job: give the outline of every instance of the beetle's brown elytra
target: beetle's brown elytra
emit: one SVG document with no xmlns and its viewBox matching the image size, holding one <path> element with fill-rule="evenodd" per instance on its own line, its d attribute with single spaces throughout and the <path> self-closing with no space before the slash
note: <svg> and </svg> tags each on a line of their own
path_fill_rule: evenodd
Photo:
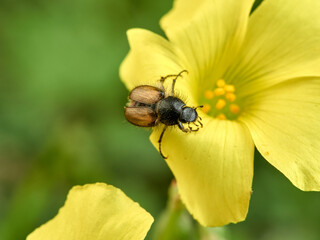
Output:
<svg viewBox="0 0 320 240">
<path fill-rule="evenodd" d="M 130 92 L 129 97 L 130 100 L 136 102 L 147 104 L 151 105 L 156 103 L 162 99 L 163 99 L 165 94 L 164 93 L 161 89 L 148 85 L 142 85 L 135 88 Z"/>
<path fill-rule="evenodd" d="M 182 73 L 188 73 L 187 69 L 175 75 L 169 75 L 160 78 L 161 88 L 148 85 L 142 85 L 138 86 L 131 91 L 129 95 L 129 102 L 125 108 L 125 116 L 128 121 L 136 126 L 145 127 L 152 127 L 156 126 L 160 123 L 165 124 L 158 141 L 159 145 L 159 151 L 162 157 L 166 159 L 162 152 L 161 147 L 162 140 L 165 132 L 168 127 L 178 125 L 181 131 L 186 132 L 195 132 L 202 128 L 201 118 L 197 113 L 196 109 L 203 106 L 193 107 L 189 107 L 179 98 L 174 95 L 174 89 L 177 78 L 182 77 Z M 168 97 L 165 93 L 164 81 L 172 76 L 173 79 L 171 93 Z M 192 128 L 190 124 L 193 124 L 197 128 Z M 187 128 L 182 124 L 188 124 Z"/>
<path fill-rule="evenodd" d="M 157 116 L 153 109 L 152 109 L 148 107 L 127 107 L 125 110 L 125 116 L 128 121 L 134 125 L 144 127 L 151 127 L 155 126 L 155 123 L 157 119 Z"/>
</svg>

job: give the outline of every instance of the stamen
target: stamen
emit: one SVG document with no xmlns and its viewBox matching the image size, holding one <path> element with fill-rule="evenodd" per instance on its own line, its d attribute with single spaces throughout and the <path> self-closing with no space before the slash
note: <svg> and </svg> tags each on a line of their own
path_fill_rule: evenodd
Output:
<svg viewBox="0 0 320 240">
<path fill-rule="evenodd" d="M 222 88 L 218 88 L 214 89 L 214 95 L 216 96 L 220 96 L 225 94 L 225 90 Z"/>
<path fill-rule="evenodd" d="M 202 110 L 203 112 L 207 114 L 210 110 L 211 109 L 211 105 L 207 104 L 204 104 Z"/>
<path fill-rule="evenodd" d="M 226 105 L 226 101 L 222 99 L 219 99 L 216 104 L 216 108 L 219 110 L 220 110 Z"/>
<path fill-rule="evenodd" d="M 225 96 L 225 98 L 231 102 L 234 102 L 236 99 L 236 95 L 233 93 L 227 92 Z"/>
<path fill-rule="evenodd" d="M 217 87 L 222 88 L 225 86 L 225 81 L 223 79 L 219 79 L 219 81 L 218 79 L 216 83 Z"/>
<path fill-rule="evenodd" d="M 222 120 L 228 119 L 231 120 L 237 120 L 238 116 L 241 111 L 238 98 L 237 98 L 235 86 L 231 84 L 226 84 L 225 79 L 218 79 L 216 82 L 216 88 L 212 89 L 205 90 L 203 97 L 204 102 L 202 110 L 205 114 L 208 114 Z"/>
<path fill-rule="evenodd" d="M 227 119 L 225 115 L 225 114 L 222 113 L 216 116 L 218 117 L 215 118 L 222 120 L 226 120 Z"/>
<path fill-rule="evenodd" d="M 236 114 L 238 114 L 240 111 L 240 107 L 236 104 L 230 104 L 229 108 L 231 112 L 231 113 Z"/>
<path fill-rule="evenodd" d="M 225 91 L 228 92 L 232 93 L 235 92 L 235 88 L 234 85 L 228 84 L 229 85 L 225 85 L 224 88 Z"/>
<path fill-rule="evenodd" d="M 211 90 L 206 90 L 204 94 L 204 95 L 206 99 L 212 99 L 214 96 L 214 92 Z"/>
</svg>

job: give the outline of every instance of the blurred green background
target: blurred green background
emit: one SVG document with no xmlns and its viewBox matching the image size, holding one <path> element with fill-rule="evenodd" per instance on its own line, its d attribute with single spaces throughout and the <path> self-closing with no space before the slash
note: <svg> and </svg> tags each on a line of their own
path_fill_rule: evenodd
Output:
<svg viewBox="0 0 320 240">
<path fill-rule="evenodd" d="M 97 182 L 106 182 L 122 189 L 129 197 L 138 202 L 157 219 L 166 204 L 168 186 L 173 176 L 164 161 L 148 140 L 149 131 L 132 126 L 125 121 L 123 114 L 123 107 L 127 100 L 127 91 L 119 78 L 118 69 L 129 49 L 126 37 L 126 30 L 133 27 L 142 27 L 163 35 L 158 23 L 160 17 L 172 7 L 172 0 L 153 1 L 146 0 L 0 0 L 0 240 L 15 240 L 22 239 L 34 229 L 54 216 L 63 204 L 68 190 L 74 185 Z M 264 240 L 305 239 L 320 239 L 320 193 L 298 191 L 280 172 L 270 166 L 257 152 L 255 163 L 255 172 L 252 197 L 247 221 L 234 225 L 230 225 L 224 228 L 228 239 L 260 239 Z"/>
</svg>

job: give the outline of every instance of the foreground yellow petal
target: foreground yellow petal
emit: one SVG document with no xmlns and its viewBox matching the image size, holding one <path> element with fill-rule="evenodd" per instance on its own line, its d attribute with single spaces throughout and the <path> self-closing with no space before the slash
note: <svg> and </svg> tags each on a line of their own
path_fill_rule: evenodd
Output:
<svg viewBox="0 0 320 240">
<path fill-rule="evenodd" d="M 212 88 L 217 80 L 222 76 L 229 64 L 233 61 L 240 49 L 244 40 L 250 11 L 254 0 L 200 0 L 175 0 L 173 9 L 161 19 L 161 25 L 169 39 L 172 43 L 182 50 L 185 57 L 188 61 L 185 68 L 194 76 L 192 90 L 196 93 L 199 87 L 205 88 Z"/>
<path fill-rule="evenodd" d="M 251 132 L 255 144 L 260 153 L 274 166 L 282 172 L 294 185 L 303 190 L 320 190 L 320 108 L 320 78 L 302 78 L 288 81 L 258 94 L 252 97 L 248 100 L 248 108 L 246 114 L 240 119 L 246 123 Z"/>
<path fill-rule="evenodd" d="M 153 221 L 152 216 L 125 195 L 121 190 L 109 185 L 102 183 L 97 183 L 81 186 L 77 186 L 72 188 L 69 193 L 65 205 L 59 211 L 58 215 L 48 222 L 37 229 L 28 236 L 26 240 L 111 240 L 144 239 Z"/>
<path fill-rule="evenodd" d="M 177 129 L 172 129 L 164 134 L 162 145 L 163 154 L 168 156 L 167 162 L 176 178 L 180 195 L 187 208 L 196 219 L 204 226 L 221 226 L 230 222 L 237 222 L 245 219 L 248 209 L 251 192 L 251 188 L 253 173 L 253 158 L 254 146 L 249 132 L 245 125 L 232 121 L 215 120 L 205 117 L 203 121 L 205 128 L 196 133 L 185 134 Z M 154 146 L 158 148 L 159 131 L 154 131 L 151 136 L 151 140 Z"/>
<path fill-rule="evenodd" d="M 249 23 L 247 36 L 244 45 L 238 58 L 225 74 L 225 78 L 228 79 L 237 86 L 238 92 L 243 96 L 256 92 L 258 92 L 271 86 L 292 78 L 312 76 L 320 76 L 320 0 L 266 0 L 256 10 L 250 18 Z"/>
</svg>

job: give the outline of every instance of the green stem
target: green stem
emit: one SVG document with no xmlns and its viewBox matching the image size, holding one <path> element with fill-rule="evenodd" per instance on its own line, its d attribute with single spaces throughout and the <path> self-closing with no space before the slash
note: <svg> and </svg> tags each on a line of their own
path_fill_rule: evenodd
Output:
<svg viewBox="0 0 320 240">
<path fill-rule="evenodd" d="M 225 228 L 209 228 L 201 226 L 198 222 L 193 219 L 193 218 L 186 209 L 180 198 L 175 180 L 173 180 L 169 188 L 169 196 L 166 209 L 162 213 L 160 217 L 156 219 L 152 237 L 153 240 L 207 240 L 225 240 Z"/>
</svg>

